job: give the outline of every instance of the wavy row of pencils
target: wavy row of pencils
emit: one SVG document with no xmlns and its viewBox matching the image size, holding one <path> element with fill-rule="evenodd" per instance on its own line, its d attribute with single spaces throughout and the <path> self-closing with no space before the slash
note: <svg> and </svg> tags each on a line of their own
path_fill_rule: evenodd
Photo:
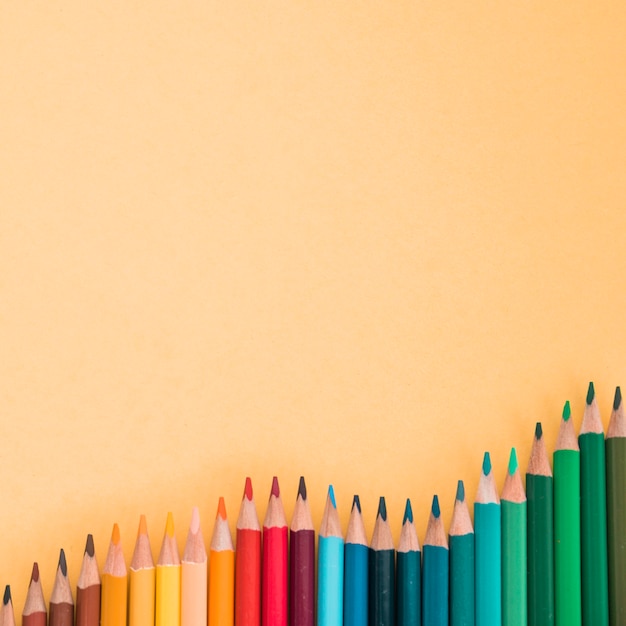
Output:
<svg viewBox="0 0 626 626">
<path fill-rule="evenodd" d="M 300 479 L 296 504 L 289 529 L 275 477 L 263 526 L 259 523 L 249 477 L 246 483 L 236 528 L 236 550 L 228 524 L 224 502 L 220 499 L 209 552 L 205 550 L 198 510 L 194 509 L 182 559 L 178 551 L 172 516 L 168 515 L 164 537 L 156 566 L 151 551 L 145 519 L 142 515 L 130 569 L 126 568 L 118 528 L 115 524 L 106 560 L 100 576 L 92 536 L 88 536 L 74 601 L 62 550 L 47 613 L 37 564 L 35 562 L 22 616 L 23 626 L 211 626 L 465 626 L 606 626 L 626 625 L 626 426 L 620 389 L 616 390 L 606 441 L 594 390 L 590 383 L 580 433 L 575 435 L 569 404 L 565 404 L 551 467 L 543 439 L 541 424 L 537 424 L 524 487 L 516 454 L 512 449 L 501 498 L 497 492 L 489 452 L 485 454 L 474 507 L 473 526 L 463 484 L 459 480 L 450 527 L 446 534 L 437 496 L 433 498 L 424 544 L 420 547 L 409 500 L 407 499 L 399 544 L 395 547 L 384 501 L 381 497 L 371 542 L 367 541 L 358 495 L 354 497 L 345 541 L 331 485 L 316 542 L 304 478 Z M 5 590 L 0 626 L 13 626 L 15 622 L 9 587 Z"/>
</svg>

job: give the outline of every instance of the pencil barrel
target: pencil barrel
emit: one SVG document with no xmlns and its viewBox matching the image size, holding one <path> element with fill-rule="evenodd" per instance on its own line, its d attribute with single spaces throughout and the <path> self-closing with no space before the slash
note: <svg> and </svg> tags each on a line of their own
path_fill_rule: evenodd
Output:
<svg viewBox="0 0 626 626">
<path fill-rule="evenodd" d="M 527 626 L 527 507 L 526 502 L 519 503 L 503 500 L 501 504 L 502 526 L 502 622 L 508 626 Z"/>
<path fill-rule="evenodd" d="M 422 626 L 448 626 L 449 578 L 449 554 L 446 548 L 439 546 L 424 545 L 423 550 L 424 561 L 423 566 L 423 613 Z"/>
<path fill-rule="evenodd" d="M 502 625 L 501 590 L 502 585 L 501 572 L 501 508 L 499 504 L 489 503 L 475 503 L 475 548 L 476 626 L 498 626 Z"/>
<path fill-rule="evenodd" d="M 475 558 L 474 533 L 469 533 L 464 535 L 457 535 L 449 537 L 450 599 L 450 626 L 475 626 Z"/>
<path fill-rule="evenodd" d="M 369 548 L 361 544 L 346 543 L 344 549 L 344 626 L 368 626 L 368 584 Z"/>
<path fill-rule="evenodd" d="M 318 548 L 318 587 L 317 610 L 317 626 L 342 626 L 343 620 L 344 553 L 344 543 L 342 539 L 334 536 L 326 537 L 320 536 Z"/>
<path fill-rule="evenodd" d="M 396 612 L 397 626 L 421 626 L 421 553 L 417 551 L 402 552 L 398 551 L 396 558 L 397 559 L 396 570 L 397 606 Z"/>
<path fill-rule="evenodd" d="M 369 626 L 395 626 L 395 550 L 374 550 L 370 549 L 368 569 L 369 577 L 369 595 L 368 620 Z"/>
</svg>

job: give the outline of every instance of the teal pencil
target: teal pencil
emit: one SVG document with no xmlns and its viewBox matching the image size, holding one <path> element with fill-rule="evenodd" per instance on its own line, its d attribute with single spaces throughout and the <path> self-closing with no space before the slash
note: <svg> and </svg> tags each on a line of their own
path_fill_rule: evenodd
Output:
<svg viewBox="0 0 626 626">
<path fill-rule="evenodd" d="M 449 534 L 450 582 L 450 626 L 475 626 L 475 571 L 474 532 L 465 496 L 465 491 L 463 481 L 459 479 Z"/>
<path fill-rule="evenodd" d="M 395 626 L 395 550 L 392 535 L 387 517 L 387 511 L 384 497 L 380 497 L 378 511 L 369 551 L 369 567 L 368 620 L 369 626 Z"/>
<path fill-rule="evenodd" d="M 363 521 L 359 496 L 355 495 L 353 501 L 346 537 L 344 549 L 344 600 L 343 604 L 344 616 L 344 626 L 367 626 L 368 622 L 368 554 L 369 550 Z"/>
<path fill-rule="evenodd" d="M 397 626 L 421 626 L 421 555 L 419 543 L 413 519 L 413 514 L 410 500 L 407 499 L 405 509 L 402 529 L 397 551 L 396 572 L 396 589 L 397 601 L 396 622 Z"/>
<path fill-rule="evenodd" d="M 337 510 L 333 487 L 330 485 L 318 538 L 318 587 L 317 620 L 318 626 L 342 626 L 343 622 L 344 544 L 339 517 Z"/>
<path fill-rule="evenodd" d="M 489 453 L 485 452 L 477 495 L 474 506 L 475 536 L 475 544 L 476 626 L 501 626 L 502 622 L 501 591 L 501 508 L 493 475 Z"/>
<path fill-rule="evenodd" d="M 449 554 L 446 534 L 444 528 L 439 505 L 438 497 L 434 495 L 423 550 L 423 626 L 448 626 L 449 608 Z"/>
</svg>

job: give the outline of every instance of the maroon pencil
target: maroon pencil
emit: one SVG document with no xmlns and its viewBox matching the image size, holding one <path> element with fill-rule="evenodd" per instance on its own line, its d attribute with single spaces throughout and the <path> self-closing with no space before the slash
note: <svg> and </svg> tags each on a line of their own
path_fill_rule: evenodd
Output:
<svg viewBox="0 0 626 626">
<path fill-rule="evenodd" d="M 315 615 L 314 611 L 315 603 L 315 534 L 309 506 L 304 478 L 300 477 L 298 493 L 290 530 L 290 603 L 289 620 L 290 626 L 314 626 Z"/>
<path fill-rule="evenodd" d="M 22 615 L 22 626 L 47 626 L 47 613 L 39 572 L 38 565 L 36 561 L 33 566 L 30 583 L 28 589 L 25 604 Z"/>
</svg>

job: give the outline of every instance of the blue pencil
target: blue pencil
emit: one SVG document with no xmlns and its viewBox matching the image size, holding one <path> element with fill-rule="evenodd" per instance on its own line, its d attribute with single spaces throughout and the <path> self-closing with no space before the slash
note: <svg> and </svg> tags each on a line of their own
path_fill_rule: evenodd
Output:
<svg viewBox="0 0 626 626">
<path fill-rule="evenodd" d="M 368 545 L 363 521 L 359 496 L 355 494 L 352 506 L 344 549 L 344 601 L 343 605 L 344 615 L 344 626 L 367 626 L 368 620 Z"/>
<path fill-rule="evenodd" d="M 448 626 L 449 576 L 449 555 L 447 539 L 440 510 L 438 498 L 435 494 L 433 500 L 423 550 L 423 603 L 423 626 Z"/>
<path fill-rule="evenodd" d="M 318 554 L 318 587 L 317 626 L 343 626 L 343 595 L 344 573 L 344 544 L 339 517 L 337 510 L 333 487 L 330 484 L 325 508 L 319 533 Z"/>
</svg>

